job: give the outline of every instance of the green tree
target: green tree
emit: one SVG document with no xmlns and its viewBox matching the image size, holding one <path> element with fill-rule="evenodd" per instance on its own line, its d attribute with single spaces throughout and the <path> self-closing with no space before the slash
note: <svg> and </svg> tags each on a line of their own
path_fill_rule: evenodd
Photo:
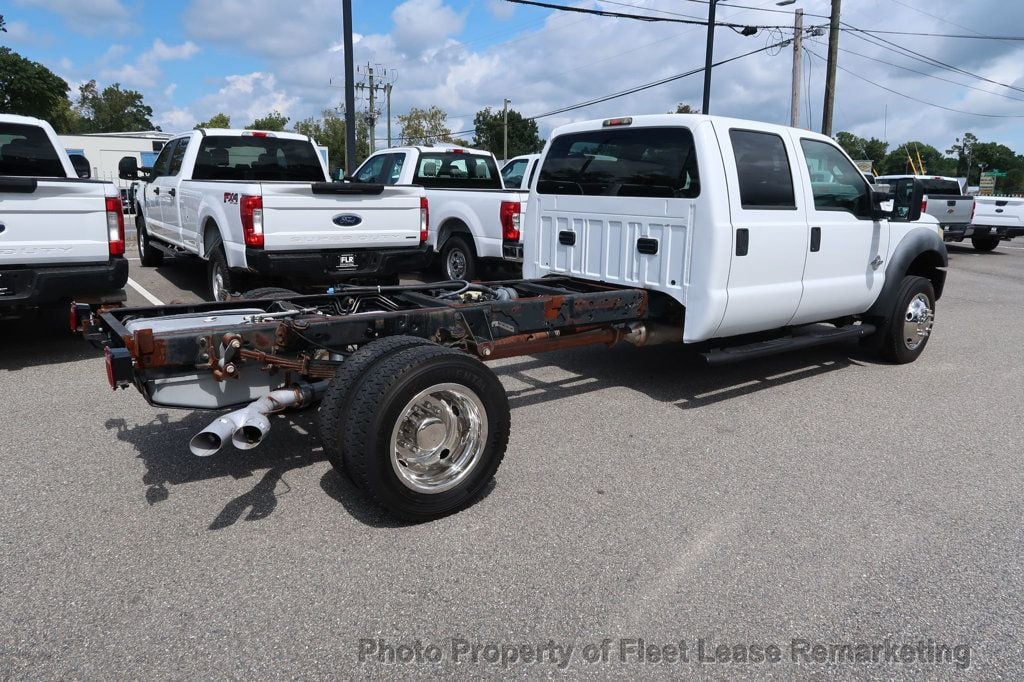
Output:
<svg viewBox="0 0 1024 682">
<path fill-rule="evenodd" d="M 962 138 L 958 137 L 955 142 L 950 148 L 946 150 L 946 154 L 955 158 L 956 162 L 954 173 L 957 177 L 963 177 L 968 175 L 968 169 L 972 164 L 975 145 L 979 142 L 976 136 L 967 131 Z"/>
<path fill-rule="evenodd" d="M 134 90 L 122 90 L 119 83 L 110 84 L 100 92 L 94 79 L 79 87 L 77 112 L 81 119 L 82 133 L 125 132 L 159 130 L 152 122 L 153 109 L 144 103 L 142 94 Z"/>
<path fill-rule="evenodd" d="M 508 109 L 508 158 L 538 152 L 543 148 L 544 141 L 539 137 L 539 131 L 535 121 L 526 119 L 517 111 Z M 475 133 L 473 146 L 490 151 L 500 158 L 504 155 L 504 115 L 502 110 L 493 111 L 490 106 L 476 113 L 474 120 Z"/>
<path fill-rule="evenodd" d="M 245 127 L 246 129 L 253 130 L 280 131 L 284 131 L 286 126 L 290 119 L 276 110 L 262 117 L 258 118 L 251 124 Z"/>
<path fill-rule="evenodd" d="M 1021 159 L 1013 150 L 1006 146 L 995 142 L 976 142 L 973 147 L 972 162 L 970 175 L 968 180 L 969 184 L 980 184 L 980 172 L 997 170 L 1008 173 L 1022 169 Z M 1004 187 L 1009 186 L 1011 178 L 1007 177 L 998 179 Z"/>
<path fill-rule="evenodd" d="M 912 172 L 908 156 L 917 164 L 919 156 L 924 165 L 925 173 L 933 175 L 946 175 L 951 176 L 956 174 L 956 161 L 945 157 L 939 150 L 932 146 L 919 141 L 909 141 L 900 145 L 887 155 L 882 168 L 877 169 L 883 174 L 908 174 Z"/>
<path fill-rule="evenodd" d="M 20 114 L 50 120 L 67 104 L 68 83 L 41 64 L 29 60 L 3 46 L 0 50 L 0 113 Z"/>
<path fill-rule="evenodd" d="M 197 123 L 194 129 L 207 128 L 212 128 L 225 129 L 230 128 L 230 116 L 223 113 L 215 113 L 209 120 Z"/>
<path fill-rule="evenodd" d="M 871 160 L 873 167 L 879 171 L 883 166 L 887 157 L 888 143 L 876 138 L 865 139 L 846 131 L 841 131 L 836 134 L 836 140 L 851 157 L 856 160 Z"/>
<path fill-rule="evenodd" d="M 439 107 L 433 106 L 428 109 L 413 108 L 406 114 L 397 117 L 400 128 L 400 137 L 404 145 L 430 145 L 438 143 L 455 143 L 451 130 L 447 125 L 447 113 Z"/>
<path fill-rule="evenodd" d="M 310 136 L 319 144 L 328 147 L 329 167 L 332 175 L 340 170 L 350 173 L 356 169 L 345 169 L 346 137 L 346 127 L 344 119 L 332 110 L 324 110 L 319 118 L 310 117 L 296 123 L 294 127 L 295 131 L 301 134 Z M 356 163 L 359 163 L 369 155 L 369 132 L 368 127 L 363 117 L 357 117 L 356 144 Z"/>
<path fill-rule="evenodd" d="M 695 109 L 687 103 L 677 103 L 675 111 L 668 113 L 685 114 L 699 114 L 701 110 Z"/>
</svg>

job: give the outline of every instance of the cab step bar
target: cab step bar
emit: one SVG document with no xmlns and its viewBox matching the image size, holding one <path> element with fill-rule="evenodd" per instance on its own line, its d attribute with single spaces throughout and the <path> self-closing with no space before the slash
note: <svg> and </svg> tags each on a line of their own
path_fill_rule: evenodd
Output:
<svg viewBox="0 0 1024 682">
<path fill-rule="evenodd" d="M 824 325 L 810 325 L 806 327 L 797 328 L 792 335 L 738 346 L 716 348 L 701 354 L 709 365 L 728 364 L 772 355 L 780 353 L 834 343 L 846 340 L 864 338 L 876 332 L 875 325 L 864 323 L 842 326 L 838 328 Z"/>
</svg>

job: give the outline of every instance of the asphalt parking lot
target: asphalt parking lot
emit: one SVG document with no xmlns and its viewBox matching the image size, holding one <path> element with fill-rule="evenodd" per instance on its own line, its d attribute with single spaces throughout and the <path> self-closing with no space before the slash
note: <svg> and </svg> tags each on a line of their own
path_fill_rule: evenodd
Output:
<svg viewBox="0 0 1024 682">
<path fill-rule="evenodd" d="M 309 677 L 473 675 L 680 676 L 1019 678 L 1024 674 L 1024 550 L 1021 449 L 1024 397 L 1024 239 L 987 254 L 952 245 L 948 282 L 928 348 L 915 365 L 882 365 L 852 345 L 795 353 L 735 366 L 708 368 L 672 347 L 573 350 L 494 363 L 513 405 L 513 430 L 507 456 L 488 495 L 461 514 L 423 525 L 399 525 L 368 504 L 323 458 L 312 413 L 278 418 L 261 448 L 198 460 L 186 444 L 212 415 L 149 407 L 135 391 L 110 392 L 98 350 L 35 322 L 0 321 L 4 472 L 0 520 L 0 678 Z M 204 270 L 197 262 L 144 270 L 135 261 L 130 276 L 149 296 L 165 302 L 197 300 L 204 290 Z M 803 644 L 883 646 L 878 661 L 815 662 Z M 959 647 L 950 661 L 884 660 L 892 646 Z M 630 639 L 660 648 L 686 643 L 686 661 L 639 661 Z M 382 662 L 388 647 L 437 645 L 440 661 Z M 781 648 L 780 662 L 734 662 L 739 653 L 774 645 Z M 730 645 L 729 661 L 697 661 L 721 644 Z M 129 289 L 129 305 L 146 304 L 138 289 Z M 525 664 L 525 650 L 545 660 Z"/>
</svg>

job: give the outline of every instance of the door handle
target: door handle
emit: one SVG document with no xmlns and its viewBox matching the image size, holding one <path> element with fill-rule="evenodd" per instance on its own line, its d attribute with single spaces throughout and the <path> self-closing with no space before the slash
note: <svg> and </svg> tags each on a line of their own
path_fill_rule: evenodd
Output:
<svg viewBox="0 0 1024 682">
<path fill-rule="evenodd" d="M 174 197 L 176 196 L 176 190 L 175 188 L 171 188 L 168 193 L 169 193 L 169 196 Z"/>
<path fill-rule="evenodd" d="M 746 256 L 749 248 L 749 232 L 748 228 L 738 228 L 736 231 L 736 247 L 735 256 Z"/>
<path fill-rule="evenodd" d="M 816 252 L 820 251 L 821 235 L 821 227 L 811 227 L 810 246 L 810 252 Z"/>
<path fill-rule="evenodd" d="M 154 187 L 153 190 L 154 194 L 159 195 L 160 193 L 160 188 L 158 187 Z"/>
</svg>

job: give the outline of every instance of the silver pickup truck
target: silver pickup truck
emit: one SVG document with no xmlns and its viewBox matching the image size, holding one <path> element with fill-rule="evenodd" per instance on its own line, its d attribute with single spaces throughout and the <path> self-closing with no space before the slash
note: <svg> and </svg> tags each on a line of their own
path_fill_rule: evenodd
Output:
<svg viewBox="0 0 1024 682">
<path fill-rule="evenodd" d="M 895 214 L 905 216 L 911 203 L 920 203 L 922 213 L 926 213 L 936 218 L 941 226 L 944 242 L 960 242 L 971 236 L 974 247 L 980 250 L 990 250 L 998 243 L 998 239 L 989 247 L 990 238 L 986 235 L 976 236 L 971 224 L 975 208 L 974 198 L 964 194 L 958 179 L 938 176 L 890 175 L 877 177 L 874 183 L 889 185 L 895 194 L 894 210 Z"/>
</svg>

